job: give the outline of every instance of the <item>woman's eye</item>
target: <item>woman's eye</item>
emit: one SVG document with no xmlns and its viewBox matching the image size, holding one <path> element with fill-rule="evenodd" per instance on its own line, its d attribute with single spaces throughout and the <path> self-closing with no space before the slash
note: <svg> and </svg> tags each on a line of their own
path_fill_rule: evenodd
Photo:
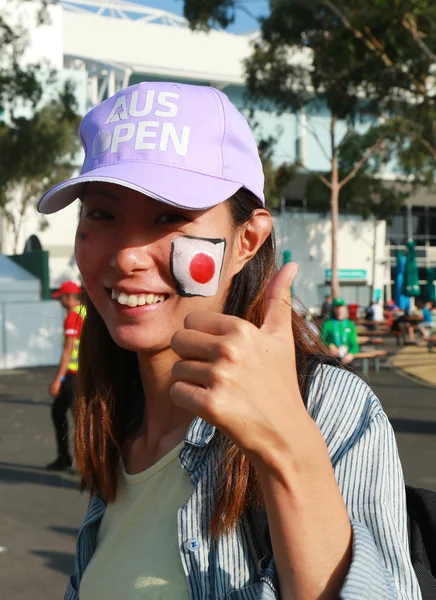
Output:
<svg viewBox="0 0 436 600">
<path fill-rule="evenodd" d="M 180 213 L 166 213 L 161 215 L 156 219 L 156 223 L 163 224 L 173 224 L 181 222 L 185 222 L 189 219 L 184 215 Z"/>
<path fill-rule="evenodd" d="M 97 209 L 95 210 L 91 210 L 86 213 L 86 218 L 93 220 L 113 220 L 113 216 L 109 211 Z"/>
</svg>

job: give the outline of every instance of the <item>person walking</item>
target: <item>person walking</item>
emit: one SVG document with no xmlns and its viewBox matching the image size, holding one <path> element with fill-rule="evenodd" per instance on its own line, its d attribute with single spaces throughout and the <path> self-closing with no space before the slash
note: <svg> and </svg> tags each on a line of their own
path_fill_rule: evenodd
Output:
<svg viewBox="0 0 436 600">
<path fill-rule="evenodd" d="M 65 600 L 114 600 L 140 598 L 178 600 L 233 599 L 310 600 L 317 598 L 415 600 L 422 598 L 409 556 L 404 483 L 393 431 L 378 399 L 361 379 L 344 369 L 321 363 L 331 357 L 296 309 L 292 311 L 291 288 L 298 266 L 290 262 L 277 272 L 272 218 L 265 206 L 263 171 L 254 136 L 245 118 L 222 92 L 210 87 L 168 82 L 144 82 L 122 90 L 90 110 L 79 128 L 86 155 L 81 175 L 49 189 L 39 203 L 39 211 L 50 214 L 79 199 L 81 205 L 74 252 L 84 284 L 87 312 L 82 334 L 76 415 L 76 459 L 83 487 L 90 492 L 90 504 L 78 536 L 75 567 L 66 590 Z M 266 524 L 272 558 L 259 550 L 256 524 Z"/>
<path fill-rule="evenodd" d="M 80 287 L 72 281 L 65 281 L 58 290 L 53 293 L 52 297 L 60 301 L 67 314 L 64 323 L 64 338 L 63 349 L 59 365 L 54 378 L 49 387 L 49 393 L 54 398 L 51 410 L 51 416 L 55 431 L 57 447 L 57 458 L 46 466 L 48 470 L 62 471 L 72 466 L 72 457 L 69 451 L 68 420 L 67 416 L 68 410 L 73 408 L 76 390 L 76 378 L 78 370 L 78 362 L 80 338 L 83 322 L 87 310 L 80 302 L 82 291 Z"/>
</svg>

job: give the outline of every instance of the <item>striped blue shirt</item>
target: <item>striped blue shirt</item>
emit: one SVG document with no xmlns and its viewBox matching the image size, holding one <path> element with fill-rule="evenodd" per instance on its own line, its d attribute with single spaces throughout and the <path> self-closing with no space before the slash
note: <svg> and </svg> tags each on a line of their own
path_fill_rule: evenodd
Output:
<svg viewBox="0 0 436 600">
<path fill-rule="evenodd" d="M 394 434 L 380 403 L 369 387 L 358 377 L 346 371 L 325 365 L 318 368 L 310 390 L 307 409 L 321 431 L 326 442 L 339 487 L 347 507 L 353 531 L 352 561 L 340 593 L 341 600 L 418 600 L 422 598 L 409 556 L 404 482 Z M 185 445 L 179 456 L 181 465 L 190 477 L 194 490 L 186 505 L 178 510 L 178 531 L 180 556 L 186 575 L 191 600 L 277 600 L 280 596 L 273 559 L 268 567 L 263 568 L 254 561 L 249 527 L 238 526 L 235 531 L 216 539 L 211 539 L 210 526 L 213 509 L 217 467 L 221 456 L 220 438 L 213 427 L 197 417 L 192 423 L 185 438 Z M 78 534 L 75 570 L 68 584 L 64 600 L 78 600 L 81 578 L 96 549 L 98 529 L 106 509 L 105 502 L 95 494 L 91 499 L 83 524 Z"/>
</svg>

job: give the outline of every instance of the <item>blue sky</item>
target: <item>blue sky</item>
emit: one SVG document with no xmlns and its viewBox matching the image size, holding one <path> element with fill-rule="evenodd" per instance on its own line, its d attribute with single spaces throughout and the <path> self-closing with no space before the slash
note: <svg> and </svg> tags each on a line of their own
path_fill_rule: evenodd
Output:
<svg viewBox="0 0 436 600">
<path fill-rule="evenodd" d="M 234 25 L 228 28 L 230 32 L 237 33 L 244 33 L 252 31 L 257 28 L 256 20 L 251 16 L 266 15 L 269 11 L 269 0 L 237 0 L 241 7 L 237 12 L 237 19 Z M 172 12 L 179 15 L 183 15 L 183 8 L 184 4 L 183 0 L 132 0 L 149 7 L 158 8 Z"/>
</svg>

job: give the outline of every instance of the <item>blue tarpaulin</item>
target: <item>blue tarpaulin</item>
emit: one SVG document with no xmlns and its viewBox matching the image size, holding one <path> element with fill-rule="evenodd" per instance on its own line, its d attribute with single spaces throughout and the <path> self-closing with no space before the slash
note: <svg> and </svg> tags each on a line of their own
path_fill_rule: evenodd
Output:
<svg viewBox="0 0 436 600">
<path fill-rule="evenodd" d="M 395 303 L 401 310 L 406 311 L 410 309 L 410 298 L 406 296 L 402 293 L 403 289 L 406 266 L 407 259 L 403 251 L 398 251 L 397 256 L 397 262 L 395 275 L 394 288 L 394 295 Z"/>
</svg>

